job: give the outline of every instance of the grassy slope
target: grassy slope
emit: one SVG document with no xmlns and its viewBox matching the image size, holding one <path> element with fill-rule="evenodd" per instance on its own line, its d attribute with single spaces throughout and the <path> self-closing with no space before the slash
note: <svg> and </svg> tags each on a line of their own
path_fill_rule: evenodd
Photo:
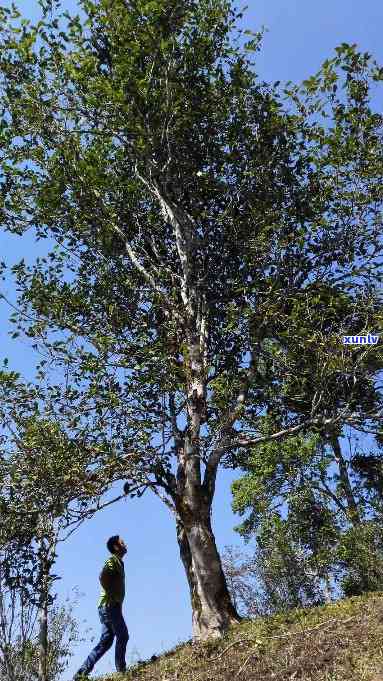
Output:
<svg viewBox="0 0 383 681">
<path fill-rule="evenodd" d="M 135 665 L 125 674 L 98 677 L 97 681 L 111 681 L 117 678 L 122 681 L 214 681 L 325 681 L 383 681 L 383 593 L 374 593 L 344 600 L 322 607 L 291 611 L 287 614 L 243 622 L 230 630 L 223 640 L 198 645 L 182 644 L 153 661 Z"/>
</svg>

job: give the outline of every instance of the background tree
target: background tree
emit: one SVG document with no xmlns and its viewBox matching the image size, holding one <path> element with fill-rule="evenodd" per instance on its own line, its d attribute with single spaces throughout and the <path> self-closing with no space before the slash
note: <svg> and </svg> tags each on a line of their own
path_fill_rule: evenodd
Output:
<svg viewBox="0 0 383 681">
<path fill-rule="evenodd" d="M 38 609 L 25 594 L 25 584 L 10 584 L 5 575 L 1 571 L 0 576 L 0 677 L 10 681 L 32 681 L 40 678 L 39 672 Z M 79 636 L 78 625 L 72 614 L 74 602 L 67 599 L 66 603 L 61 605 L 53 604 L 49 613 L 47 671 L 47 681 L 59 681 L 60 676 L 67 666 L 69 658 L 73 655 L 73 647 L 82 640 Z M 2 551 L 2 565 L 8 559 Z"/>
<path fill-rule="evenodd" d="M 327 596 L 314 562 L 299 540 L 293 537 L 289 523 L 276 515 L 264 522 L 255 542 L 249 551 L 235 551 L 229 546 L 223 556 L 223 562 L 233 600 L 239 603 L 242 612 L 246 617 L 263 616 L 273 614 L 297 607 L 303 608 L 324 603 Z"/>
<path fill-rule="evenodd" d="M 67 382 L 54 388 L 70 402 L 62 405 L 61 422 L 67 437 L 75 438 L 87 418 L 94 439 L 107 435 L 113 456 L 136 451 L 136 467 L 126 469 L 127 488 L 138 480 L 157 493 L 174 514 L 181 556 L 190 588 L 194 638 L 217 636 L 240 618 L 231 601 L 211 526 L 211 510 L 219 464 L 234 465 L 240 453 L 262 441 L 280 439 L 316 426 L 347 423 L 359 425 L 377 417 L 375 394 L 363 413 L 351 389 L 340 402 L 332 398 L 335 381 L 347 371 L 353 351 L 341 345 L 341 337 L 354 328 L 361 332 L 377 321 L 375 288 L 380 279 L 379 266 L 382 192 L 381 119 L 370 106 L 371 85 L 382 81 L 383 72 L 372 60 L 346 45 L 303 90 L 290 88 L 290 106 L 275 88 L 258 82 L 247 53 L 259 48 L 259 35 L 253 33 L 245 46 L 235 26 L 239 16 L 227 0 L 82 1 L 87 23 L 66 14 L 54 18 L 47 12 L 60 4 L 42 1 L 43 19 L 36 27 L 24 22 L 20 33 L 13 31 L 19 15 L 2 8 L 0 79 L 1 97 L 2 221 L 6 230 L 21 234 L 35 226 L 39 238 L 54 237 L 58 247 L 30 269 L 22 262 L 14 268 L 20 292 L 16 334 L 23 330 L 48 357 L 50 370 L 64 371 Z M 354 304 L 363 304 L 362 325 L 351 319 L 325 336 L 311 321 L 317 302 L 315 286 L 336 284 L 340 290 L 351 286 Z M 313 399 L 297 413 L 288 393 L 288 378 L 300 373 L 300 355 L 319 342 L 318 362 L 310 376 Z M 278 431 L 264 433 L 264 406 L 278 414 Z M 276 327 L 292 350 L 288 355 L 275 337 Z M 344 86 L 340 101 L 335 94 L 337 82 Z M 105 466 L 104 483 L 110 483 L 110 469 Z"/>
<path fill-rule="evenodd" d="M 237 547 L 226 546 L 222 554 L 222 563 L 230 594 L 234 604 L 241 616 L 251 618 L 263 614 L 261 603 L 261 591 L 259 583 L 256 559 L 255 555 L 247 554 L 242 550 Z"/>
<path fill-rule="evenodd" d="M 281 444 L 268 443 L 259 446 L 248 461 L 246 475 L 233 483 L 233 509 L 247 518 L 236 528 L 246 540 L 257 539 L 257 546 L 253 558 L 254 570 L 266 596 L 266 602 L 271 610 L 283 609 L 285 603 L 292 607 L 322 602 L 334 594 L 350 595 L 381 589 L 383 584 L 381 529 L 383 505 L 378 501 L 379 485 L 372 494 L 371 482 L 366 494 L 364 479 L 353 473 L 354 458 L 358 466 L 365 457 L 367 463 L 371 459 L 382 468 L 381 452 L 366 455 L 352 451 L 349 437 L 350 452 L 341 451 L 340 445 L 334 448 L 330 446 L 317 433 L 309 439 L 299 436 Z"/>
<path fill-rule="evenodd" d="M 270 611 L 281 609 L 289 603 L 291 607 L 327 600 L 336 588 L 335 581 L 339 581 L 344 594 L 377 589 L 381 583 L 380 559 L 379 555 L 381 507 L 379 500 L 381 457 L 370 453 L 368 457 L 356 454 L 347 456 L 342 452 L 339 439 L 342 435 L 342 428 L 315 428 L 314 438 L 294 437 L 289 442 L 260 445 L 250 458 L 245 454 L 242 463 L 249 474 L 233 484 L 234 510 L 249 513 L 247 519 L 238 529 L 246 538 L 257 537 L 259 542 L 252 560 L 253 572 L 263 586 L 263 599 Z M 333 384 L 325 397 L 328 406 L 344 403 L 346 393 L 352 395 L 353 403 L 363 413 L 381 400 L 376 380 L 381 370 L 381 354 L 368 354 L 358 351 L 349 357 L 347 373 L 335 372 Z M 334 361 L 332 352 L 322 355 L 320 343 L 302 350 L 298 344 L 301 339 L 300 330 L 296 331 L 297 344 L 285 343 L 276 326 L 277 347 L 284 348 L 286 367 L 290 364 L 289 353 L 293 352 L 300 367 L 299 373 L 289 374 L 283 387 L 288 405 L 296 412 L 308 413 L 312 397 L 313 380 L 317 366 Z M 311 315 L 310 324 L 315 333 L 326 331 L 331 333 L 333 326 L 349 319 L 361 325 L 360 309 L 356 308 L 350 296 L 323 285 L 316 285 L 316 306 Z M 290 313 L 294 319 L 303 319 L 298 307 L 295 303 Z M 378 296 L 376 302 L 379 320 L 381 306 Z M 374 432 L 379 447 L 379 430 Z M 283 316 L 278 319 L 283 329 Z M 278 409 L 271 413 L 277 417 Z M 354 474 L 358 469 L 359 480 Z"/>
<path fill-rule="evenodd" d="M 98 442 L 94 442 L 91 448 L 84 434 L 76 440 L 70 440 L 55 421 L 40 412 L 41 403 L 48 411 L 58 397 L 43 397 L 43 391 L 34 386 L 21 383 L 15 374 L 1 372 L 0 377 L 0 413 L 2 429 L 2 449 L 0 457 L 0 500 L 2 519 L 0 531 L 0 546 L 3 551 L 2 578 L 14 601 L 17 596 L 24 606 L 38 612 L 39 632 L 39 645 L 33 647 L 34 663 L 37 652 L 39 663 L 38 678 L 42 681 L 50 681 L 60 665 L 62 631 L 58 639 L 58 625 L 50 611 L 54 605 L 53 585 L 59 577 L 53 573 L 58 545 L 69 537 L 84 521 L 106 505 L 114 503 L 116 498 L 102 504 L 101 498 L 105 489 L 104 475 L 107 467 L 112 479 L 123 463 L 118 459 L 113 468 L 113 460 Z M 49 621 L 54 624 L 57 633 L 49 632 Z M 30 639 L 24 634 L 25 644 L 30 649 Z M 7 656 L 4 652 L 4 664 L 8 664 Z"/>
</svg>

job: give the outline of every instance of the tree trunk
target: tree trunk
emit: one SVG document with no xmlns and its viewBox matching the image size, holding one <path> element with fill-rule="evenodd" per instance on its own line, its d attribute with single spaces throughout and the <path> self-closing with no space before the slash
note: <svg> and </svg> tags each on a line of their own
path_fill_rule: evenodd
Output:
<svg viewBox="0 0 383 681">
<path fill-rule="evenodd" d="M 207 370 L 205 353 L 206 345 L 206 329 L 201 305 L 194 326 L 192 322 L 186 333 L 188 351 L 185 358 L 187 381 L 187 429 L 182 434 L 178 429 L 175 411 L 173 407 L 173 434 L 176 442 L 178 463 L 177 476 L 174 482 L 172 496 L 174 503 L 177 528 L 177 535 L 181 558 L 185 569 L 190 591 L 192 611 L 192 628 L 194 642 L 222 637 L 230 625 L 240 622 L 241 618 L 237 612 L 232 602 L 211 526 L 211 510 L 219 458 L 210 460 L 206 467 L 204 483 L 202 482 L 200 440 L 201 425 L 206 421 L 206 384 Z M 195 289 L 189 301 L 189 311 L 191 318 L 195 313 L 195 305 L 198 297 Z M 190 272 L 185 272 L 185 292 L 189 286 Z"/>
<path fill-rule="evenodd" d="M 210 638 L 220 638 L 230 625 L 238 623 L 241 619 L 232 603 L 210 522 L 210 516 L 202 513 L 198 519 L 187 518 L 183 519 L 177 514 L 177 537 L 179 545 L 181 558 L 185 569 L 190 591 L 192 610 L 192 628 L 194 641 L 201 641 Z"/>
<path fill-rule="evenodd" d="M 360 525 L 361 520 L 356 501 L 353 492 L 347 469 L 347 465 L 342 455 L 338 437 L 331 437 L 331 443 L 333 448 L 335 460 L 339 469 L 339 475 L 341 483 L 347 502 L 350 518 L 353 525 Z"/>
<path fill-rule="evenodd" d="M 48 624 L 47 620 L 48 616 L 47 599 L 45 601 L 40 607 L 39 618 L 39 677 L 40 681 L 48 681 L 47 669 L 48 637 Z"/>
<path fill-rule="evenodd" d="M 0 647 L 0 651 L 2 655 L 1 666 L 1 670 L 5 671 L 5 677 L 9 681 L 16 681 L 15 677 L 15 673 L 14 669 L 15 665 L 12 661 L 12 657 L 9 652 L 10 646 L 5 644 Z M 0 678 L 4 678 L 1 675 Z"/>
<path fill-rule="evenodd" d="M 326 604 L 331 604 L 332 602 L 331 582 L 330 579 L 329 575 L 327 574 L 324 579 L 324 599 Z"/>
<path fill-rule="evenodd" d="M 42 557 L 42 578 L 39 605 L 39 681 L 48 681 L 48 608 L 49 586 L 49 570 L 47 558 L 43 552 Z M 43 549 L 45 548 L 43 542 L 42 544 Z"/>
</svg>

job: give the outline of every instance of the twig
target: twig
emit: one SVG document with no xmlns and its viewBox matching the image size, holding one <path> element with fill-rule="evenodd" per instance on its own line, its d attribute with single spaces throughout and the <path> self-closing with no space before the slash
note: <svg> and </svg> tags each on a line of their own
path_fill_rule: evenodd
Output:
<svg viewBox="0 0 383 681">
<path fill-rule="evenodd" d="M 217 657 L 213 658 L 210 662 L 218 660 L 222 658 L 230 648 L 237 644 L 243 643 L 245 642 L 249 642 L 251 643 L 255 641 L 252 639 L 240 639 L 233 642 L 228 646 L 224 649 L 224 651 Z"/>
<path fill-rule="evenodd" d="M 255 652 L 254 649 L 249 656 L 246 659 L 244 663 L 240 669 L 237 673 L 234 678 L 236 678 L 240 675 L 247 665 L 250 659 L 254 656 Z"/>
</svg>

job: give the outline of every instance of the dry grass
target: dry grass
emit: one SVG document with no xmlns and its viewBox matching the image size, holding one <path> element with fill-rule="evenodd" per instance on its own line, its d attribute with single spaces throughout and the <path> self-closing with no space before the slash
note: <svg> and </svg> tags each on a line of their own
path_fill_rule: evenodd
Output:
<svg viewBox="0 0 383 681">
<path fill-rule="evenodd" d="M 155 661 L 135 665 L 125 674 L 98 677 L 98 681 L 204 681 L 383 681 L 383 593 L 374 593 L 348 599 L 323 607 L 290 611 L 284 615 L 245 621 L 231 629 L 222 640 L 195 645 L 190 643 L 182 644 L 158 657 Z"/>
</svg>

